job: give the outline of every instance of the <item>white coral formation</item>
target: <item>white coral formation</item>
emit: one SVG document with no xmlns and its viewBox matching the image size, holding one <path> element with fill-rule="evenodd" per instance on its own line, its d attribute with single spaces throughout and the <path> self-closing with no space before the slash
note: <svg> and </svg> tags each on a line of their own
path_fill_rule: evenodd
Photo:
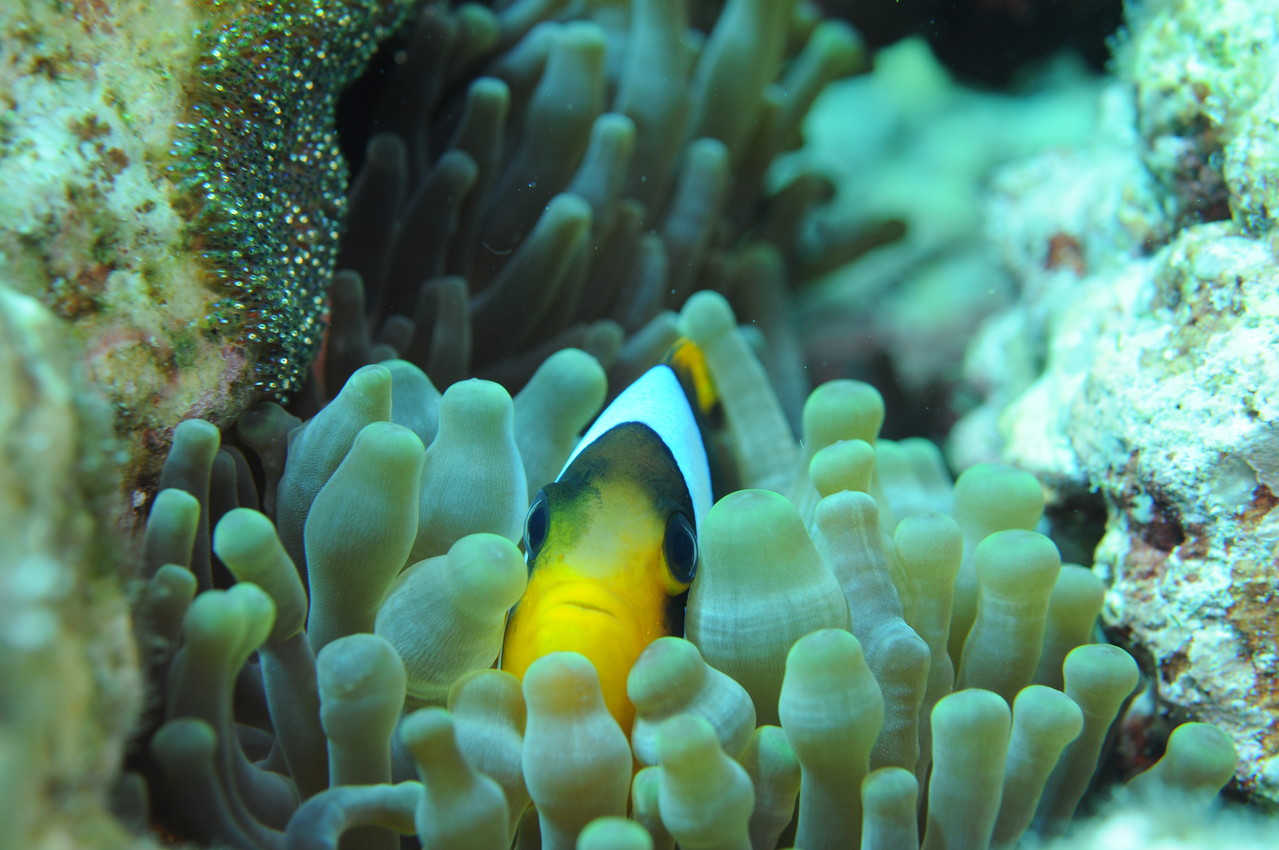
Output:
<svg viewBox="0 0 1279 850">
<path fill-rule="evenodd" d="M 903 237 L 821 277 L 802 292 L 796 303 L 811 367 L 819 376 L 845 360 L 868 358 L 877 348 L 888 351 L 895 378 L 910 393 L 956 380 L 964 347 L 981 320 L 1016 297 L 1014 282 L 1001 267 L 1001 258 L 984 237 L 982 209 L 990 190 L 991 173 L 1000 165 L 1046 150 L 1058 150 L 1083 143 L 1096 130 L 1096 95 L 1103 82 L 1065 58 L 1016 93 L 975 91 L 954 80 L 920 39 L 906 39 L 876 53 L 873 73 L 828 85 L 804 124 L 804 146 L 782 162 L 781 174 L 806 166 L 830 176 L 837 186 L 834 200 L 809 236 L 831 226 L 871 228 L 886 220 L 901 220 L 906 227 Z"/>
<path fill-rule="evenodd" d="M 1242 755 L 1239 777 L 1244 787 L 1271 801 L 1279 799 L 1279 743 L 1272 733 L 1279 695 L 1275 602 L 1279 433 L 1279 281 L 1274 252 L 1274 188 L 1279 170 L 1279 61 L 1272 10 L 1237 0 L 1206 9 L 1192 2 L 1151 3 L 1131 15 L 1132 30 L 1119 54 L 1124 81 L 1104 94 L 1102 128 L 1089 146 L 1044 155 L 1001 172 L 988 208 L 988 229 L 1023 288 L 1020 304 L 988 323 L 968 351 L 967 377 L 986 399 L 952 434 L 952 452 L 961 465 L 995 455 L 1037 473 L 1062 497 L 1100 490 L 1109 516 L 1095 561 L 1112 582 L 1104 616 L 1152 660 L 1163 700 L 1230 730 Z"/>
<path fill-rule="evenodd" d="M 1074 850 L 1081 847 L 1090 850 L 1128 850 L 1132 848 L 1148 848 L 1160 850 L 1202 850 L 1226 845 L 1234 850 L 1268 850 L 1274 843 L 1274 825 L 1255 812 L 1234 808 L 1218 810 L 1208 819 L 1202 813 L 1185 807 L 1182 796 L 1165 791 L 1157 795 L 1120 795 L 1097 816 L 1077 825 L 1068 837 L 1045 841 L 1027 841 L 1025 850 Z"/>
</svg>

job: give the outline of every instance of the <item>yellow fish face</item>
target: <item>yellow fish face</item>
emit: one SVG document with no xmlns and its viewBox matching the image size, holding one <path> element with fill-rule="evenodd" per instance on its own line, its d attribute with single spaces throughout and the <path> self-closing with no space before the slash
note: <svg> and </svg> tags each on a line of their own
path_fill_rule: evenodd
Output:
<svg viewBox="0 0 1279 850">
<path fill-rule="evenodd" d="M 545 512 L 549 520 L 546 540 L 530 560 L 530 582 L 523 597 L 509 619 L 501 666 L 520 678 L 533 660 L 555 650 L 579 651 L 595 664 L 608 709 L 627 731 L 634 711 L 626 697 L 625 677 L 645 645 L 671 630 L 665 564 L 662 555 L 663 525 L 636 489 L 623 482 L 602 487 L 566 505 L 562 488 L 550 485 L 532 510 L 531 523 L 539 523 L 538 514 Z M 567 520 L 585 515 L 589 523 L 578 533 Z"/>
<path fill-rule="evenodd" d="M 705 483 L 690 480 L 677 455 L 688 455 L 687 447 L 671 449 L 670 429 L 633 420 L 607 424 L 600 435 L 589 434 L 558 480 L 537 495 L 526 519 L 525 546 L 530 572 L 528 588 L 509 618 L 500 666 L 520 678 L 533 661 L 551 651 L 579 651 L 595 664 L 607 708 L 629 735 L 635 712 L 626 695 L 626 677 L 642 650 L 657 637 L 683 632 L 683 602 L 697 565 L 695 523 L 700 511 L 694 492 L 709 502 L 709 478 L 699 437 L 696 445 Z M 676 400 L 688 407 L 681 391 Z"/>
</svg>

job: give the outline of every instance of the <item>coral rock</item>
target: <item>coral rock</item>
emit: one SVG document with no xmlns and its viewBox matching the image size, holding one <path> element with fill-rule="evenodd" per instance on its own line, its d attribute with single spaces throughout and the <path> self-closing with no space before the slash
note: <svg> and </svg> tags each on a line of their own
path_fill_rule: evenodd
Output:
<svg viewBox="0 0 1279 850">
<path fill-rule="evenodd" d="M 1174 714 L 1189 713 L 1228 730 L 1241 756 L 1236 778 L 1242 789 L 1271 802 L 1279 800 L 1279 656 L 1276 652 L 1276 563 L 1279 420 L 1279 303 L 1275 259 L 1274 132 L 1279 110 L 1272 88 L 1279 69 L 1272 14 L 1242 0 L 1231 0 L 1208 14 L 1192 2 L 1151 3 L 1131 14 L 1131 30 L 1119 53 L 1119 70 L 1132 83 L 1106 93 L 1102 134 L 1086 149 L 1017 166 L 997 177 L 991 230 L 1023 287 L 1023 303 L 989 323 L 970 351 L 966 371 L 988 400 L 951 437 L 960 463 L 986 458 L 989 449 L 1045 480 L 1056 504 L 1048 513 L 1059 520 L 1098 491 L 1105 503 L 1105 531 L 1094 557 L 1098 570 L 1111 584 L 1102 618 L 1156 672 L 1159 695 Z M 1052 263 L 1054 234 L 1085 234 L 1076 266 Z"/>
</svg>

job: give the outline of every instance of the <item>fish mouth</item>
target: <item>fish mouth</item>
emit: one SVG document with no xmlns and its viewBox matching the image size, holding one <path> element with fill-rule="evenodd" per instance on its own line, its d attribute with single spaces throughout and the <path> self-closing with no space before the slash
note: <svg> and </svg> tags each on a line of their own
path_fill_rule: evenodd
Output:
<svg viewBox="0 0 1279 850">
<path fill-rule="evenodd" d="M 631 618 L 629 601 L 603 584 L 593 581 L 574 581 L 560 584 L 548 590 L 538 606 L 547 613 L 557 610 L 568 612 L 587 612 L 593 615 L 601 615 L 619 623 L 624 623 Z"/>
<path fill-rule="evenodd" d="M 618 620 L 617 616 L 614 612 L 603 607 L 586 602 L 580 601 L 566 601 L 561 603 L 562 606 L 569 607 L 604 615 L 614 620 Z"/>
</svg>

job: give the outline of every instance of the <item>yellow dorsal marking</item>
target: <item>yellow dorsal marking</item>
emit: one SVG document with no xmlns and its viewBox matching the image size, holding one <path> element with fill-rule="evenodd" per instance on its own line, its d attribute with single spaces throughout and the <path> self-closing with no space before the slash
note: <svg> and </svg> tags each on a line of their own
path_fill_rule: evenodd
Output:
<svg viewBox="0 0 1279 850">
<path fill-rule="evenodd" d="M 669 349 L 663 360 L 675 372 L 686 392 L 690 394 L 690 401 L 702 416 L 706 416 L 718 405 L 719 401 L 710 373 L 705 355 L 701 348 L 687 338 L 680 338 Z"/>
</svg>

